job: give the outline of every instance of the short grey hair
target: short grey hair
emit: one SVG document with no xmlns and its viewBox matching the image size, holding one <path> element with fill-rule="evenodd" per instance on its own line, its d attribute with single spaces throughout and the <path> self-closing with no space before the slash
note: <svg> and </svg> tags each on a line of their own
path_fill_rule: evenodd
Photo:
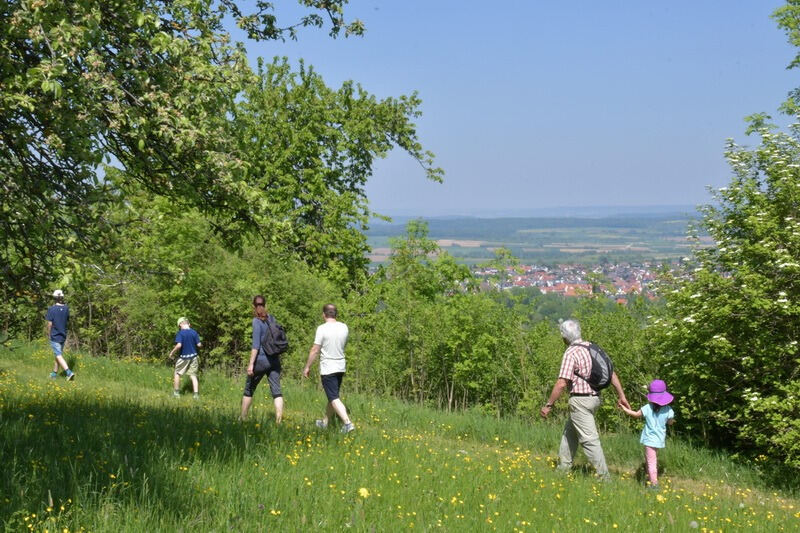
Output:
<svg viewBox="0 0 800 533">
<path fill-rule="evenodd" d="M 563 321 L 559 321 L 559 329 L 562 337 L 570 343 L 574 342 L 581 339 L 581 329 L 578 321 L 571 319 Z"/>
</svg>

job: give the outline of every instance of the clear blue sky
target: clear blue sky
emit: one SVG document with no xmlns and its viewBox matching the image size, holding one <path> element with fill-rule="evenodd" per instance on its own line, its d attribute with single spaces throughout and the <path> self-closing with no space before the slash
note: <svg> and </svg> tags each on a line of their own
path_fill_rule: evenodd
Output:
<svg viewBox="0 0 800 533">
<path fill-rule="evenodd" d="M 297 42 L 247 44 L 251 56 L 303 58 L 333 87 L 351 78 L 379 97 L 418 92 L 423 102 L 418 131 L 424 146 L 435 153 L 446 173 L 444 185 L 427 181 L 419 165 L 399 150 L 378 164 L 366 190 L 372 209 L 382 213 L 423 215 L 510 213 L 529 208 L 612 205 L 694 205 L 709 201 L 706 186 L 722 187 L 731 177 L 723 157 L 724 141 L 731 137 L 743 145 L 757 142 L 745 136 L 743 117 L 760 110 L 773 114 L 789 90 L 800 85 L 797 72 L 784 69 L 796 53 L 769 15 L 782 3 L 777 0 L 578 1 L 354 0 L 347 6 L 349 18 L 360 18 L 368 28 L 365 37 L 330 40 L 326 30 L 304 29 Z M 300 12 L 290 0 L 281 0 L 277 14 L 288 18 Z"/>
</svg>

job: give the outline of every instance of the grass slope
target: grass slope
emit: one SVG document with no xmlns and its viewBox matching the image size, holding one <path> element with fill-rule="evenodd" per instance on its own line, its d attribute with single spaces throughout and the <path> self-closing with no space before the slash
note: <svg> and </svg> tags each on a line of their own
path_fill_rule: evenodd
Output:
<svg viewBox="0 0 800 533">
<path fill-rule="evenodd" d="M 662 531 L 796 530 L 800 525 L 800 506 L 795 498 L 768 491 L 755 472 L 735 465 L 724 458 L 672 438 L 661 458 L 665 469 L 662 493 L 648 493 L 637 480 L 641 451 L 636 434 L 603 435 L 603 443 L 615 480 L 605 484 L 597 482 L 583 467 L 564 477 L 553 470 L 561 423 L 543 422 L 532 425 L 471 414 L 446 414 L 382 398 L 352 395 L 343 396 L 359 429 L 347 436 L 314 428 L 313 420 L 323 409 L 324 397 L 316 382 L 284 382 L 288 416 L 279 428 L 272 421 L 271 401 L 265 398 L 265 384 L 258 390 L 251 419 L 244 425 L 236 422 L 243 381 L 209 371 L 201 375 L 201 400 L 171 398 L 171 370 L 164 366 L 81 356 L 75 363 L 76 381 L 48 380 L 52 357 L 45 345 L 0 348 L 0 421 L 2 477 L 0 484 L 0 519 L 7 531 L 282 531 L 319 530 L 392 531 L 404 529 L 466 531 L 569 531 L 598 530 Z"/>
</svg>

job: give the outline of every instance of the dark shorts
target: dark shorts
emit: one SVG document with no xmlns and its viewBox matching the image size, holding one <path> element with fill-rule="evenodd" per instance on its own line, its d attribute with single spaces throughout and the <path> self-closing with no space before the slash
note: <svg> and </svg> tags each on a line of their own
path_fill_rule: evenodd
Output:
<svg viewBox="0 0 800 533">
<path fill-rule="evenodd" d="M 260 373 L 256 373 L 252 376 L 248 375 L 246 381 L 244 389 L 243 396 L 248 397 L 252 397 L 258 385 L 265 375 L 267 375 L 271 394 L 273 398 L 281 397 L 282 395 L 280 380 L 281 375 L 280 370 L 270 369 L 265 372 Z"/>
<path fill-rule="evenodd" d="M 339 373 L 330 374 L 321 376 L 322 385 L 325 391 L 325 393 L 329 402 L 339 398 L 339 391 L 344 375 L 343 371 Z"/>
</svg>

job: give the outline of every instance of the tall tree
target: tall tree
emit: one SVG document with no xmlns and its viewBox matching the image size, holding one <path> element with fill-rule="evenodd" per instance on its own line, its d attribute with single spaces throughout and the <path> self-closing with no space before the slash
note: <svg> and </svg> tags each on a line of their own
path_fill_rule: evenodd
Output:
<svg viewBox="0 0 800 533">
<path fill-rule="evenodd" d="M 748 150 L 729 141 L 726 154 L 733 176 L 729 185 L 714 192 L 714 203 L 705 206 L 702 226 L 714 240 L 714 246 L 697 248 L 683 275 L 673 278 L 671 290 L 665 292 L 667 303 L 666 315 L 656 319 L 652 332 L 663 357 L 663 374 L 680 398 L 679 407 L 688 427 L 712 443 L 731 445 L 747 454 L 761 455 L 800 469 L 800 401 L 796 392 L 800 389 L 800 227 L 800 127 L 796 124 L 782 132 L 767 123 L 768 115 L 758 114 L 749 117 L 748 133 L 760 136 L 760 145 Z M 800 45 L 800 1 L 791 0 L 773 14 L 793 44 Z M 781 109 L 797 118 L 800 101 L 800 89 L 794 90 Z M 788 67 L 800 66 L 800 54 Z"/>
<path fill-rule="evenodd" d="M 296 23 L 280 26 L 268 2 L 258 2 L 253 13 L 245 13 L 231 0 L 89 0 L 78 2 L 13 0 L 0 4 L 0 263 L 6 295 L 13 298 L 38 290 L 54 276 L 64 258 L 88 247 L 101 248 L 102 234 L 114 226 L 102 214 L 108 211 L 101 204 L 122 201 L 125 190 L 142 187 L 179 205 L 197 207 L 230 243 L 236 244 L 242 235 L 264 228 L 292 230 L 289 224 L 275 224 L 274 211 L 263 198 L 263 181 L 251 181 L 250 162 L 239 150 L 231 118 L 245 89 L 260 82 L 247 63 L 243 44 L 232 42 L 222 22 L 231 17 L 254 39 L 293 39 L 301 26 L 320 26 L 329 19 L 332 35 L 362 33 L 361 22 L 347 23 L 342 14 L 346 0 L 299 0 L 310 12 Z M 103 161 L 123 170 L 122 179 L 113 184 L 104 178 Z M 406 138 L 415 140 L 411 112 L 393 129 L 405 128 Z"/>
<path fill-rule="evenodd" d="M 363 233 L 370 216 L 364 187 L 377 157 L 383 157 L 395 146 L 402 148 L 421 164 L 431 179 L 440 180 L 441 170 L 434 168 L 432 154 L 424 152 L 418 141 L 412 119 L 418 115 L 419 98 L 415 95 L 378 100 L 357 84 L 347 81 L 337 90 L 328 87 L 316 72 L 301 63 L 299 70 L 293 71 L 284 59 L 265 65 L 259 60 L 257 82 L 247 87 L 231 121 L 241 158 L 247 162 L 247 182 L 258 194 L 253 197 L 271 223 L 268 235 L 337 282 L 353 281 L 368 265 L 366 238 Z M 244 214 L 239 220 L 245 225 L 247 218 Z"/>
</svg>

